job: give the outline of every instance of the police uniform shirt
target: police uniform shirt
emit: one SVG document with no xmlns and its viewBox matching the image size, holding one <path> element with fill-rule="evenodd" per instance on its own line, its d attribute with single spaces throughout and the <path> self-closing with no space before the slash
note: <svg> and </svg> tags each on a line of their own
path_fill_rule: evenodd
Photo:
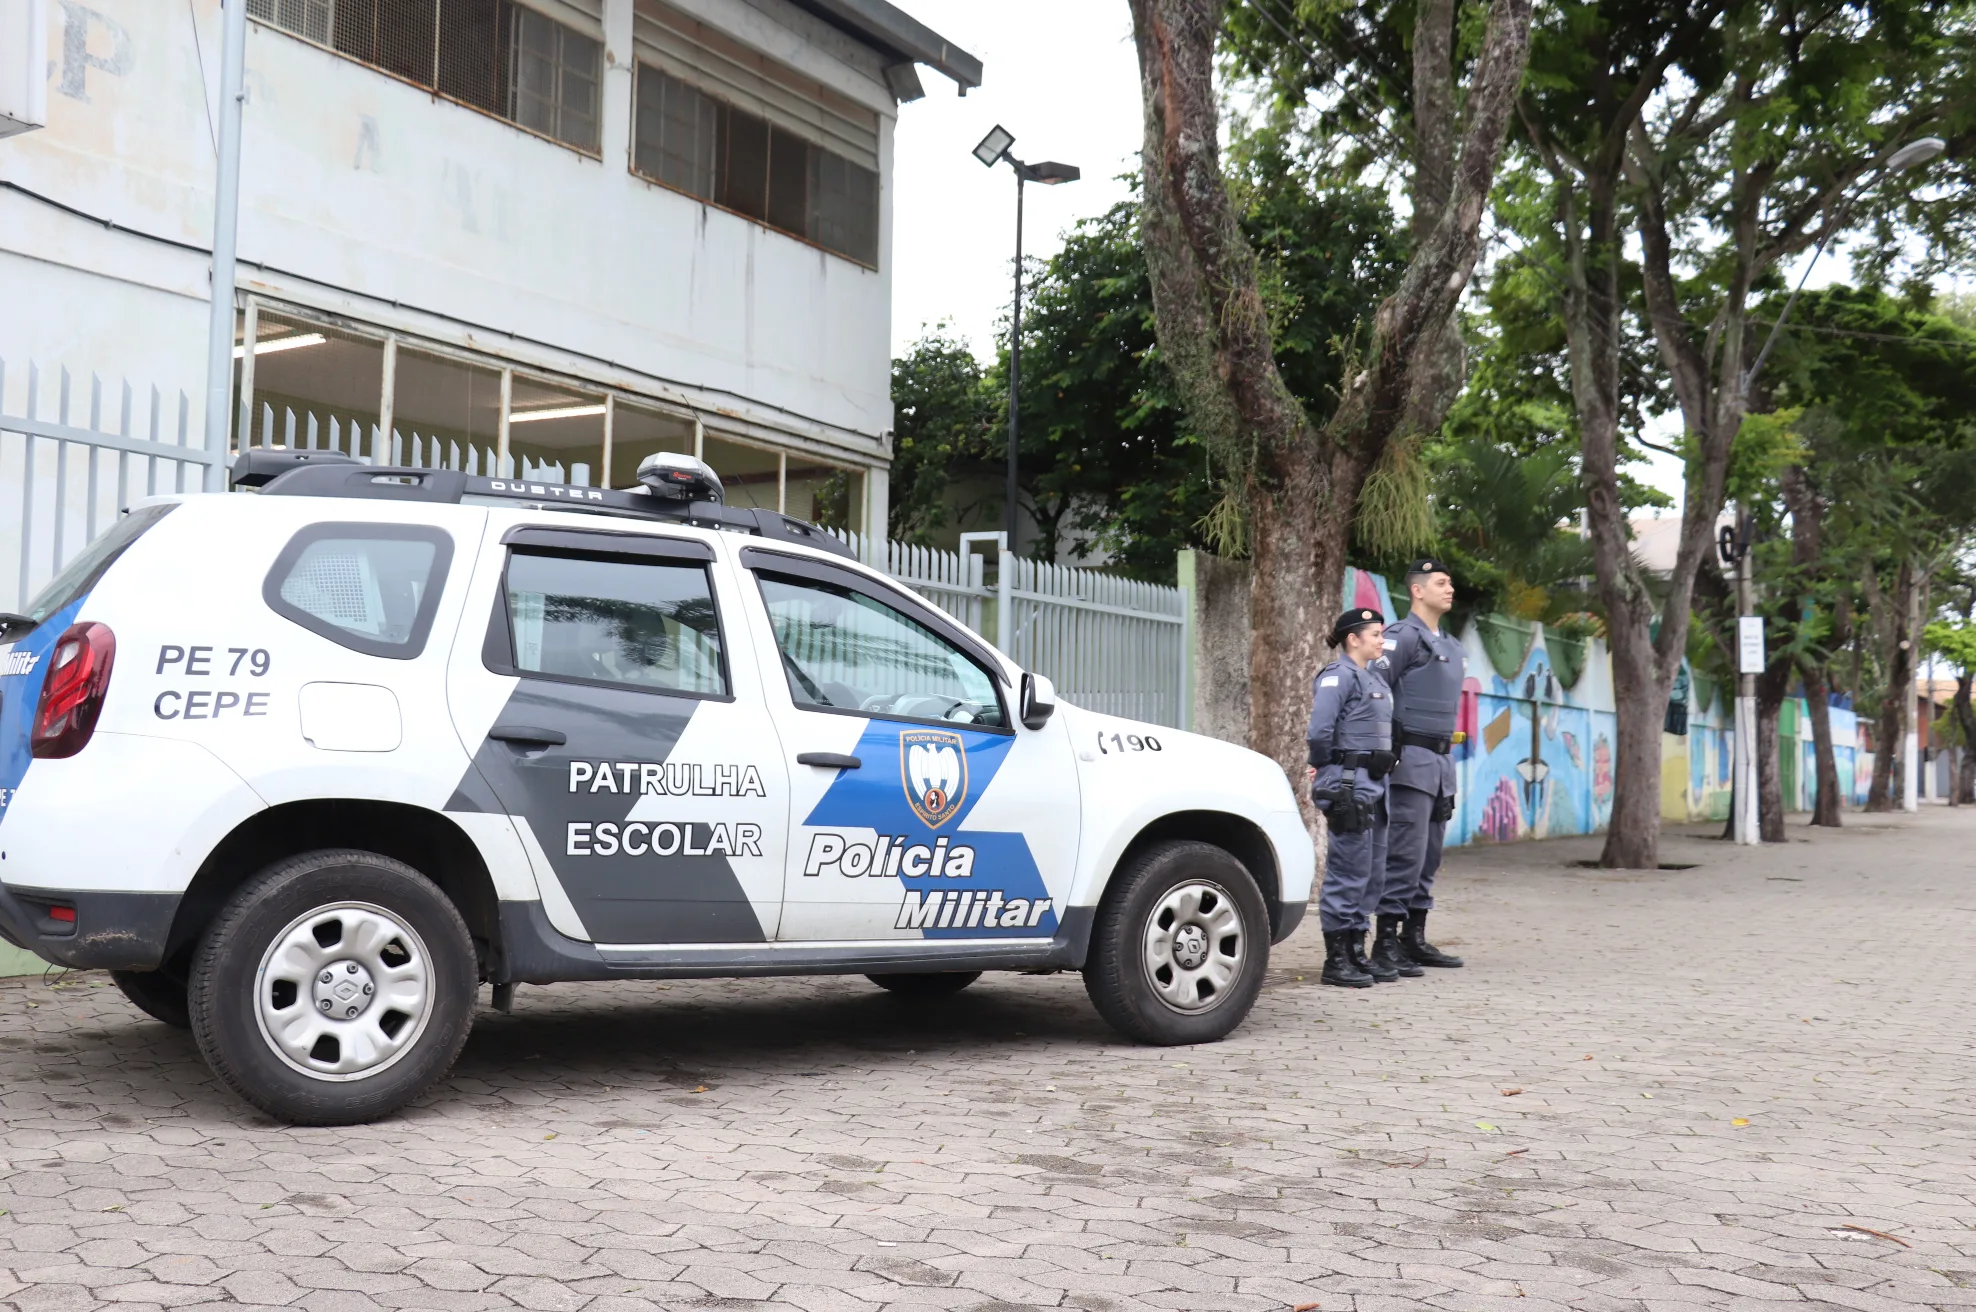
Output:
<svg viewBox="0 0 1976 1312">
<path fill-rule="evenodd" d="M 1390 689 L 1376 672 L 1341 657 L 1322 669 L 1314 680 L 1312 713 L 1307 735 L 1310 763 L 1319 769 L 1314 788 L 1320 792 L 1336 783 L 1343 775 L 1343 767 L 1331 763 L 1332 752 L 1390 751 L 1392 742 L 1392 698 Z M 1363 765 L 1354 769 L 1354 789 L 1364 799 L 1384 795 L 1385 782 L 1372 780 Z"/>
<path fill-rule="evenodd" d="M 1456 790 L 1456 771 L 1452 755 L 1437 753 L 1424 746 L 1399 746 L 1402 731 L 1449 740 L 1455 729 L 1461 689 L 1465 678 L 1465 652 L 1460 642 L 1446 632 L 1437 632 L 1411 612 L 1385 630 L 1380 672 L 1392 690 L 1394 701 L 1394 736 L 1399 758 L 1390 782 L 1431 794 L 1453 796 Z"/>
</svg>

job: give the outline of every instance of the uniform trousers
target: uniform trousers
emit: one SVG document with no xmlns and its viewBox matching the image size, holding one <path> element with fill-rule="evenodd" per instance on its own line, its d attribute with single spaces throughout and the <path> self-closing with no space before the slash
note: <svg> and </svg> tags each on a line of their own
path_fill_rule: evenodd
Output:
<svg viewBox="0 0 1976 1312">
<path fill-rule="evenodd" d="M 1378 914 L 1403 916 L 1412 911 L 1425 911 L 1433 907 L 1432 887 L 1441 859 L 1446 823 L 1430 820 L 1436 795 L 1396 783 L 1386 791 L 1390 831 L 1385 847 L 1383 882 L 1378 901 Z"/>
<path fill-rule="evenodd" d="M 1319 895 L 1320 926 L 1323 932 L 1367 931 L 1379 902 L 1387 863 L 1388 831 L 1385 800 L 1380 800 L 1377 820 L 1358 833 L 1329 832 L 1324 874 Z"/>
</svg>

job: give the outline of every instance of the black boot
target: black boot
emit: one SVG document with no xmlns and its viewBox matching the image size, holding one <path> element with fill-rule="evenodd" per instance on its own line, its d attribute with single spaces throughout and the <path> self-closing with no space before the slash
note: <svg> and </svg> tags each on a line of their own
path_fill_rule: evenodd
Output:
<svg viewBox="0 0 1976 1312">
<path fill-rule="evenodd" d="M 1388 965 L 1381 963 L 1367 955 L 1366 946 L 1366 931 L 1360 930 L 1353 933 L 1350 947 L 1355 963 L 1377 982 L 1396 982 L 1399 973 Z"/>
<path fill-rule="evenodd" d="M 1392 972 L 1395 977 L 1420 977 L 1426 972 L 1412 961 L 1400 941 L 1400 933 L 1406 918 L 1401 915 L 1383 915 L 1378 916 L 1376 936 L 1370 959 L 1371 968 L 1376 977 L 1385 978 L 1379 973 L 1383 970 Z"/>
<path fill-rule="evenodd" d="M 1350 946 L 1354 931 L 1326 931 L 1323 935 L 1326 947 L 1326 958 L 1321 977 L 1323 984 L 1353 988 L 1370 988 L 1374 982 L 1373 977 L 1360 968 L 1353 958 Z"/>
<path fill-rule="evenodd" d="M 1422 908 L 1408 911 L 1402 941 L 1406 954 L 1418 965 L 1426 967 L 1458 968 L 1464 965 L 1463 959 L 1444 952 L 1427 942 L 1424 933 L 1428 912 Z"/>
</svg>

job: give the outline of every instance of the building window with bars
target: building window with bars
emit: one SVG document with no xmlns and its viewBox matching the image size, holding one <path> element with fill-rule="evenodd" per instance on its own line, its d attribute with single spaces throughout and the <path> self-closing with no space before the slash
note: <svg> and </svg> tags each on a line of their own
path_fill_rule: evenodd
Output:
<svg viewBox="0 0 1976 1312">
<path fill-rule="evenodd" d="M 640 175 L 807 240 L 868 267 L 877 266 L 879 181 L 878 174 L 762 117 L 717 98 L 652 65 L 640 63 L 637 72 L 634 166 Z"/>
<path fill-rule="evenodd" d="M 513 0 L 247 0 L 250 16 L 480 111 L 592 154 L 599 150 L 602 43 Z"/>
</svg>

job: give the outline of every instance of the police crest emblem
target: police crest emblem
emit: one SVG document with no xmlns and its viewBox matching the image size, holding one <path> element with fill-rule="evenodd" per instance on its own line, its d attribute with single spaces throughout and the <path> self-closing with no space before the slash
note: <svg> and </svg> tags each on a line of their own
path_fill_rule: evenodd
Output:
<svg viewBox="0 0 1976 1312">
<path fill-rule="evenodd" d="M 914 730 L 901 733 L 900 746 L 903 786 L 910 808 L 930 828 L 938 828 L 958 813 L 967 796 L 968 772 L 964 740 L 958 733 L 936 730 Z"/>
</svg>

